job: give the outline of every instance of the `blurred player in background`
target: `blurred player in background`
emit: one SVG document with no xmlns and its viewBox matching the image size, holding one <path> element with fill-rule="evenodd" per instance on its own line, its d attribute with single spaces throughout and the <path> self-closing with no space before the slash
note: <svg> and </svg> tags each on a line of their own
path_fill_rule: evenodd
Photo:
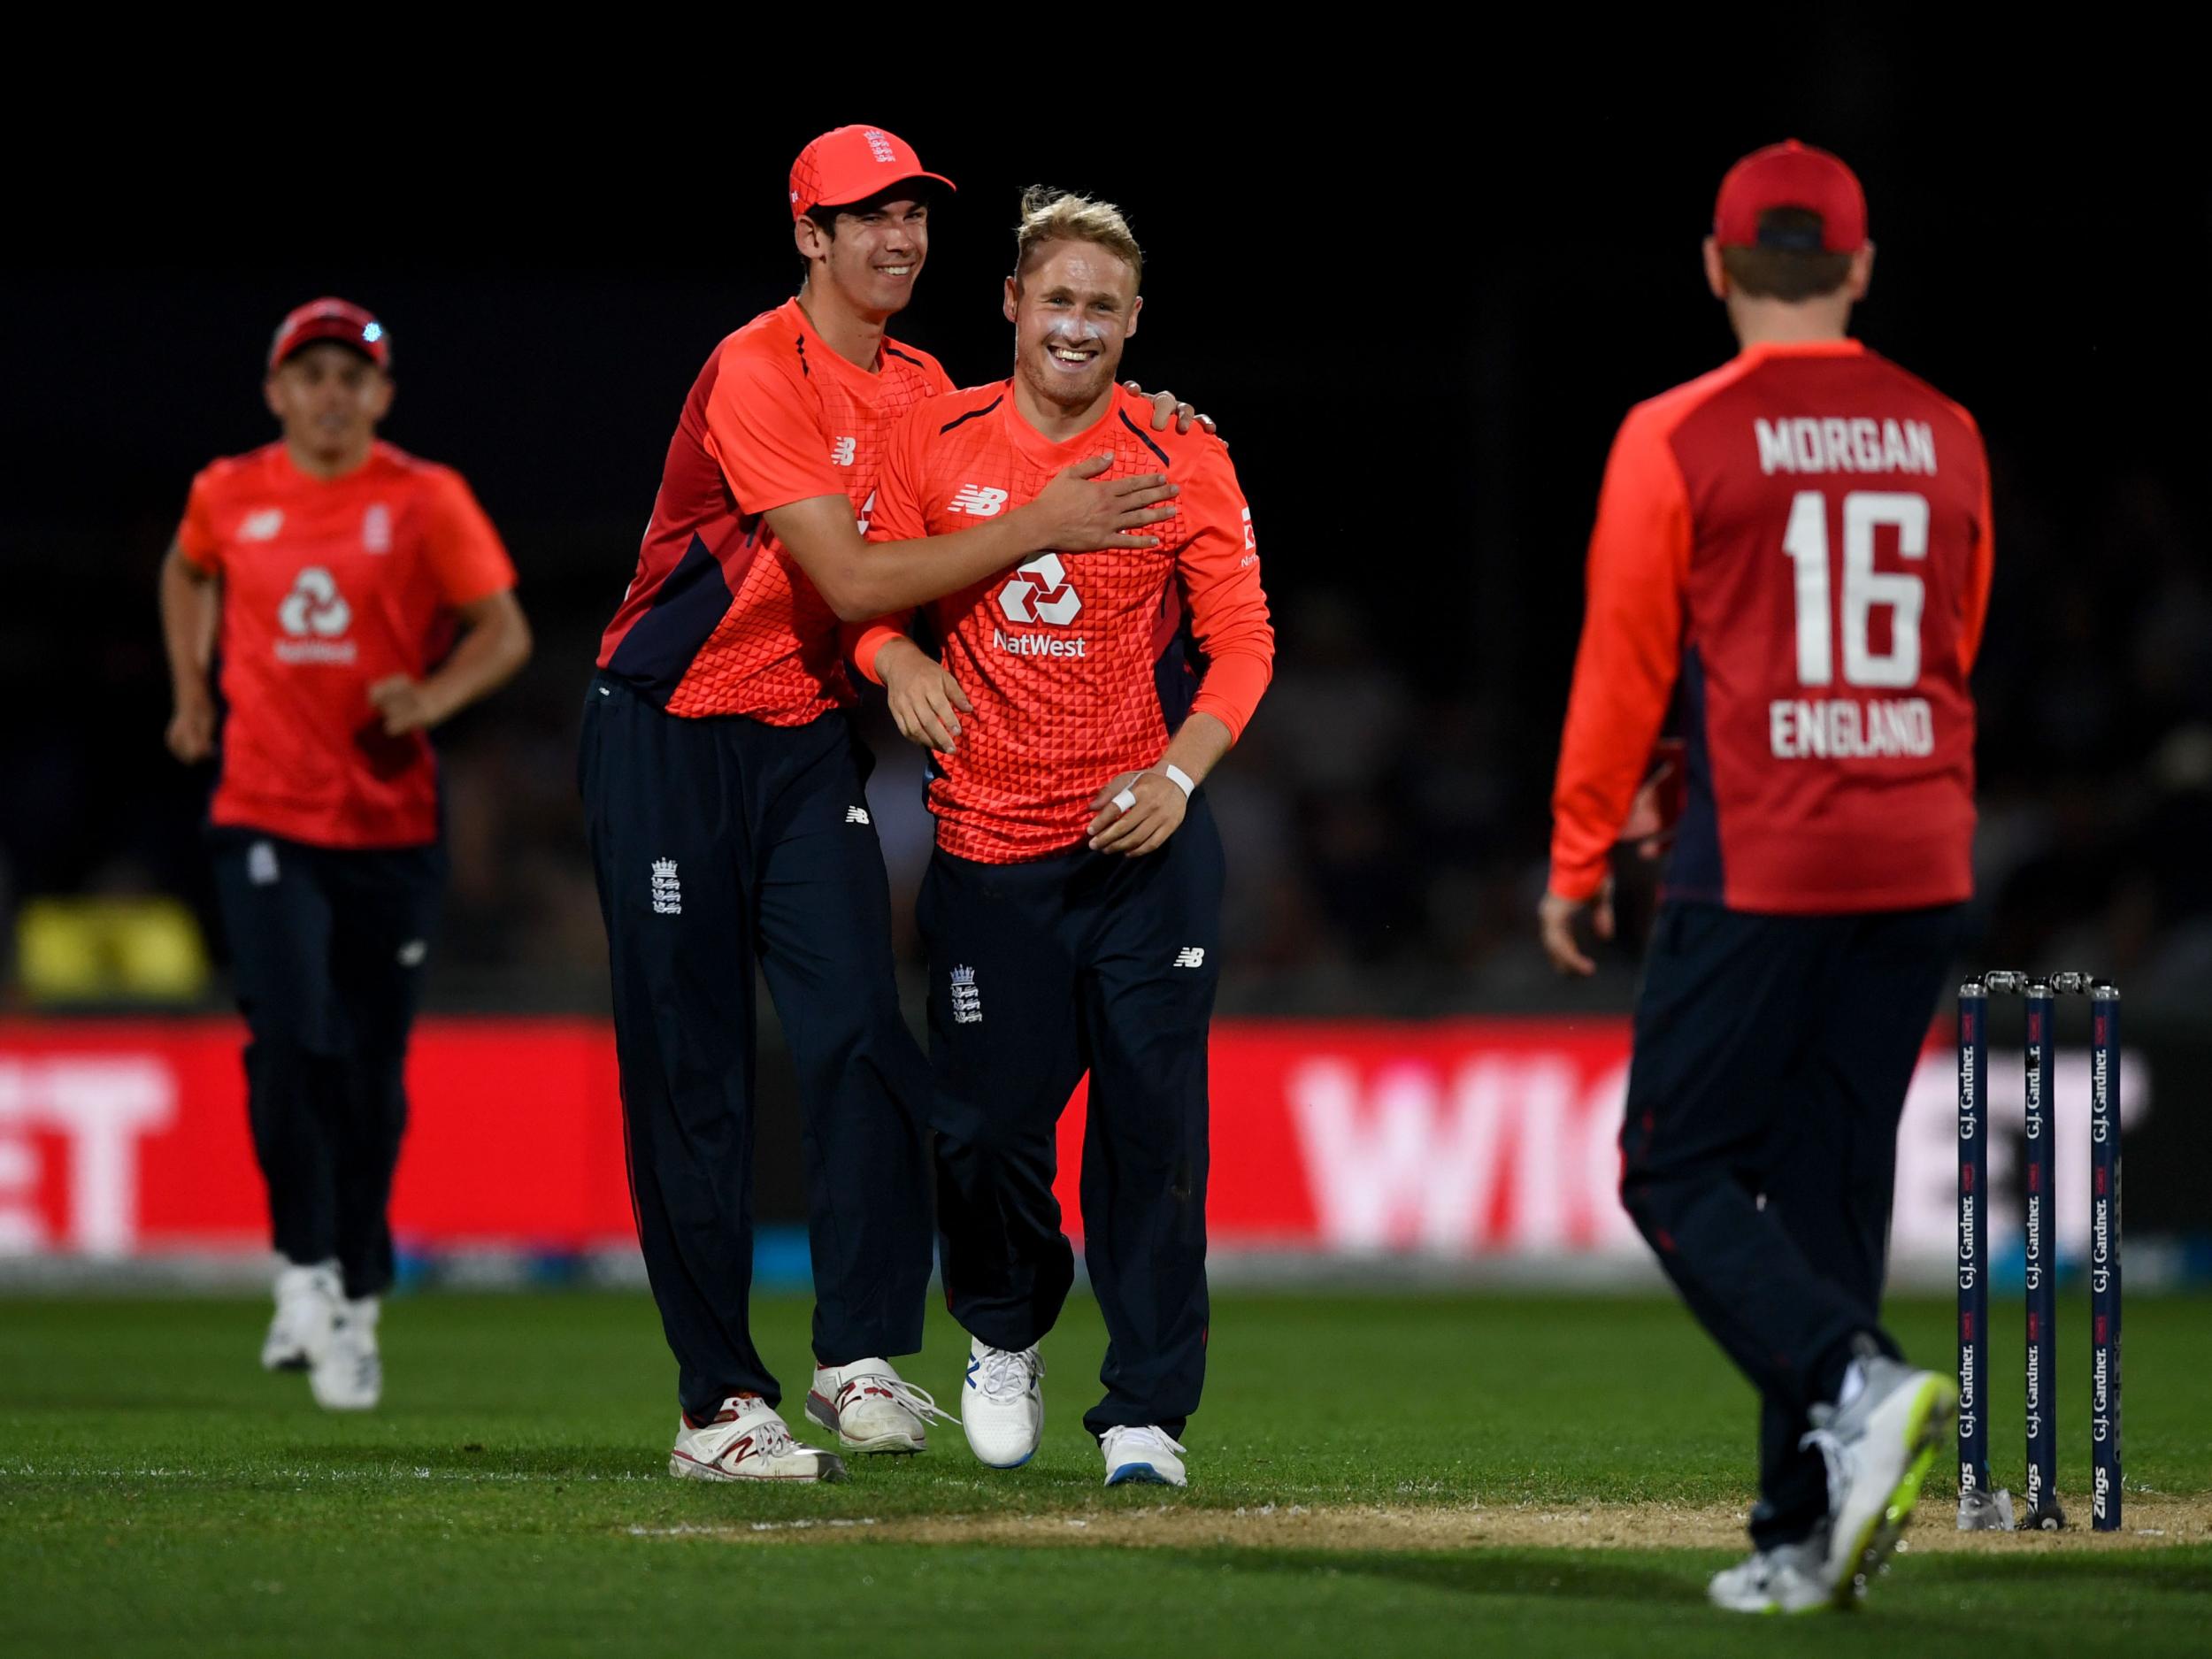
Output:
<svg viewBox="0 0 2212 1659">
<path fill-rule="evenodd" d="M 1056 1121 L 1087 1071 L 1090 1082 L 1081 1193 L 1087 1267 L 1109 1332 L 1104 1399 L 1084 1419 L 1103 1451 L 1107 1482 L 1187 1483 L 1179 1437 L 1201 1396 L 1208 1330 L 1204 1212 L 1208 1165 L 1207 1038 L 1218 972 L 1223 849 L 1202 784 L 1242 733 L 1271 676 L 1273 641 L 1249 515 L 1225 446 L 1209 433 L 1149 434 L 1149 405 L 1113 380 L 1141 309 L 1141 253 L 1111 204 L 1041 190 L 1025 198 L 1004 312 L 1018 332 L 1012 379 L 933 400 L 907 415 L 892 437 L 872 528 L 879 538 L 915 538 L 1021 510 L 1081 457 L 1111 451 L 1110 479 L 1163 472 L 1182 488 L 1180 518 L 1163 546 L 1065 558 L 1049 552 L 933 606 L 942 665 L 888 625 L 864 635 L 856 659 L 885 684 L 901 731 L 940 752 L 929 793 L 938 835 L 917 914 L 928 947 L 940 1226 L 948 1304 L 972 1339 L 961 1417 L 977 1456 L 996 1468 L 1025 1463 L 1042 1432 L 1041 1344 L 1070 1292 L 1074 1262 L 1053 1193 Z"/>
<path fill-rule="evenodd" d="M 1671 695 L 1680 713 L 1686 774 L 1684 803 L 1639 1001 L 1623 1146 L 1624 1203 L 1692 1310 L 1763 1394 L 1760 1485 L 1750 1559 L 1712 1581 L 1712 1600 L 1741 1611 L 1794 1610 L 1849 1601 L 1892 1549 L 1955 1406 L 1949 1380 L 1908 1366 L 1879 1321 L 1899 1118 L 1971 890 L 1974 710 L 1967 684 L 1986 611 L 1993 550 L 1988 471 L 1977 426 L 1962 409 L 1846 336 L 1852 305 L 1867 292 L 1873 257 L 1860 183 L 1836 157 L 1791 142 L 1749 155 L 1724 179 L 1704 265 L 1743 349 L 1728 365 L 1632 410 L 1612 449 L 1589 553 L 1587 609 L 1559 764 L 1543 944 L 1562 972 L 1591 973 L 1573 924 L 1590 907 L 1601 938 L 1612 933 L 1608 852 L 1622 833 Z"/>
<path fill-rule="evenodd" d="M 1173 514 L 1164 469 L 1090 483 L 1104 462 L 1078 456 L 1028 507 L 946 526 L 965 532 L 887 552 L 865 541 L 887 433 L 901 412 L 951 386 L 935 360 L 885 334 L 911 296 L 928 253 L 930 201 L 951 185 L 883 129 L 852 125 L 823 134 L 803 150 L 789 176 L 793 235 L 807 272 L 799 295 L 719 342 L 685 402 L 634 576 L 607 631 L 585 710 L 580 779 L 611 958 L 632 1189 L 648 1273 L 680 1373 L 672 1474 L 713 1480 L 841 1479 L 840 1458 L 794 1440 L 778 1409 L 781 1392 L 749 1333 L 756 965 L 765 974 L 798 1074 L 816 1296 L 810 1415 L 851 1450 L 919 1453 L 935 1402 L 900 1378 L 888 1358 L 918 1349 L 931 1263 L 925 1064 L 896 1002 L 886 874 L 863 788 L 872 762 L 850 721 L 838 626 L 953 591 L 1046 549 L 1150 548 L 1142 527 Z"/>
<path fill-rule="evenodd" d="M 436 762 L 427 732 L 512 677 L 528 657 L 531 641 L 507 551 L 460 475 L 376 440 L 393 398 L 390 339 L 370 313 L 339 299 L 319 299 L 286 317 L 268 353 L 265 397 L 284 436 L 251 454 L 217 461 L 197 475 L 160 579 L 160 608 L 175 700 L 166 742 L 181 762 L 220 757 L 210 816 L 218 893 L 250 1041 L 245 1051 L 251 1125 L 282 1267 L 261 1363 L 269 1369 L 308 1369 L 314 1398 L 329 1409 L 372 1408 L 381 1393 L 377 1312 L 394 1271 L 386 1209 L 406 1118 L 403 1064 L 445 877 Z"/>
</svg>

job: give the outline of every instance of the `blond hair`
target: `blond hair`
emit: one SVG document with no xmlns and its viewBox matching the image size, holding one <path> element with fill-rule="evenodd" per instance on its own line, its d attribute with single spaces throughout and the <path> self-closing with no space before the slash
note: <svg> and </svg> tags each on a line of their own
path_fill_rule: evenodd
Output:
<svg viewBox="0 0 2212 1659">
<path fill-rule="evenodd" d="M 1025 192 L 1021 204 L 1021 220 L 1017 231 L 1018 255 L 1015 279 L 1018 285 L 1051 244 L 1067 240 L 1097 245 L 1127 262 L 1140 287 L 1144 257 L 1123 212 L 1115 204 L 1044 186 L 1033 186 Z"/>
</svg>

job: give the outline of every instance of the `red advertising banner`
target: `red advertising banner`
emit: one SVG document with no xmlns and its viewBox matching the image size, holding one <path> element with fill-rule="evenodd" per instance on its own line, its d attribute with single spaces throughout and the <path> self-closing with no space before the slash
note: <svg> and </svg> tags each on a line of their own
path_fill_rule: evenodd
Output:
<svg viewBox="0 0 2212 1659">
<path fill-rule="evenodd" d="M 1212 1038 L 1210 1232 L 1214 1248 L 1544 1263 L 1643 1256 L 1617 1199 L 1617 1134 L 1627 1075 L 1629 1029 L 1621 1019 L 1469 1019 L 1424 1023 L 1221 1022 Z M 264 1248 L 265 1208 L 249 1141 L 237 1023 L 208 1021 L 0 1022 L 0 1254 L 111 1258 Z M 395 1233 L 417 1251 L 629 1249 L 633 1244 L 611 1031 L 601 1021 L 430 1018 L 419 1029 L 411 1062 L 411 1125 L 395 1188 Z M 1909 1095 L 1901 1137 L 1893 1253 L 1900 1260 L 1941 1263 L 1952 1252 L 1955 1117 L 1951 1052 L 1939 1047 L 1926 1055 Z M 1077 1193 L 1086 1101 L 1080 1090 L 1061 1125 L 1061 1197 L 1070 1233 L 1081 1230 Z M 2084 1182 L 2061 1186 L 2060 1245 L 2078 1249 L 2088 1225 Z M 2086 1111 L 2058 1111 L 2059 1167 L 2085 1167 Z M 2132 1053 L 2124 1071 L 2123 1121 L 2132 1128 L 2149 1106 L 2150 1077 Z M 2011 1141 L 2000 1134 L 1993 1142 L 1993 1233 L 2016 1225 L 2005 1212 Z M 2086 1100 L 2086 1055 L 2068 1049 L 2057 1057 L 2055 1100 Z M 1992 1053 L 1992 1099 L 2017 1100 L 2017 1056 Z"/>
</svg>

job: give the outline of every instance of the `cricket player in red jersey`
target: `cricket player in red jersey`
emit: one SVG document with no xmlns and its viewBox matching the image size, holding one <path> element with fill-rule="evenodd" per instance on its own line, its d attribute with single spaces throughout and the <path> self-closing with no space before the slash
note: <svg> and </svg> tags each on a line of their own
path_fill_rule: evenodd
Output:
<svg viewBox="0 0 2212 1659">
<path fill-rule="evenodd" d="M 902 732 L 940 750 L 929 794 L 938 839 L 918 911 L 928 947 L 941 1257 L 949 1305 L 972 1339 L 961 1415 L 972 1448 L 993 1467 L 1025 1463 L 1042 1432 L 1041 1343 L 1071 1285 L 1073 1257 L 1053 1194 L 1056 1122 L 1087 1071 L 1090 1079 L 1082 1193 L 1087 1265 L 1110 1334 L 1102 1400 L 1084 1419 L 1102 1447 L 1107 1482 L 1186 1483 L 1179 1434 L 1200 1399 L 1206 1347 L 1207 1034 L 1217 979 L 1223 850 L 1202 784 L 1244 730 L 1271 676 L 1273 641 L 1248 511 L 1225 446 L 1209 433 L 1149 433 L 1147 403 L 1113 380 L 1140 311 L 1141 251 L 1117 209 L 1077 196 L 1035 191 L 1026 200 L 1003 309 L 1018 334 L 1011 379 L 931 400 L 905 416 L 892 438 L 871 533 L 909 539 L 1021 511 L 1079 457 L 1111 450 L 1110 478 L 1164 472 L 1181 488 L 1180 517 L 1161 546 L 1069 557 L 1050 551 L 932 607 L 941 664 L 888 626 L 868 631 L 856 660 L 883 680 Z"/>
<path fill-rule="evenodd" d="M 248 455 L 217 461 L 197 475 L 160 580 L 161 613 L 175 697 L 167 744 L 182 762 L 220 757 L 210 816 L 218 891 L 250 1039 L 245 1052 L 253 1141 L 268 1190 L 275 1247 L 285 1260 L 261 1362 L 269 1369 L 308 1369 L 314 1398 L 327 1409 L 372 1408 L 381 1393 L 378 1303 L 394 1272 L 387 1204 L 405 1122 L 404 1056 L 444 880 L 436 764 L 428 730 L 503 683 L 526 661 L 531 642 L 507 551 L 460 475 L 376 440 L 393 398 L 389 336 L 366 311 L 324 298 L 286 317 L 269 352 L 265 395 L 284 436 Z M 210 683 L 211 643 L 220 665 L 219 699 Z"/>
<path fill-rule="evenodd" d="M 1639 1003 L 1623 1147 L 1624 1204 L 1694 1314 L 1763 1394 L 1760 1502 L 1750 1520 L 1755 1553 L 1711 1583 L 1717 1605 L 1757 1612 L 1849 1604 L 1893 1548 L 1956 1403 L 1950 1380 L 1906 1365 L 1879 1321 L 1899 1118 L 1971 890 L 1974 708 L 1967 683 L 1984 626 L 1993 559 L 1989 475 L 1978 427 L 1963 409 L 1846 335 L 1873 264 L 1860 183 L 1836 157 L 1791 142 L 1746 157 L 1722 182 L 1705 267 L 1743 349 L 1727 365 L 1632 410 L 1609 457 L 1589 555 L 1587 609 L 1559 764 L 1543 943 L 1563 972 L 1591 972 L 1574 921 L 1593 907 L 1598 934 L 1611 934 L 1609 859 L 1671 699 L 1679 711 L 1686 763 L 1685 797 Z"/>
<path fill-rule="evenodd" d="M 862 790 L 870 759 L 849 721 L 839 626 L 936 597 L 1048 549 L 1148 549 L 1143 527 L 1173 514 L 1164 468 L 1092 482 L 1104 460 L 1079 456 L 1025 509 L 888 551 L 865 541 L 887 433 L 901 413 L 951 386 L 937 362 L 885 333 L 910 297 L 927 255 L 929 198 L 950 186 L 894 134 L 855 125 L 824 134 L 803 150 L 789 178 L 795 241 L 808 272 L 799 296 L 742 326 L 718 345 L 685 402 L 632 584 L 606 632 L 585 712 L 580 775 L 610 952 L 632 1188 L 648 1273 L 679 1368 L 680 1420 L 669 1468 L 675 1476 L 718 1480 L 841 1479 L 839 1457 L 795 1440 L 779 1410 L 780 1390 L 749 1334 L 755 967 L 765 973 L 799 1076 L 816 1302 L 809 1415 L 851 1450 L 918 1453 L 935 1403 L 900 1378 L 888 1358 L 918 1349 L 930 1262 L 926 1065 L 896 1003 L 885 868 Z"/>
</svg>

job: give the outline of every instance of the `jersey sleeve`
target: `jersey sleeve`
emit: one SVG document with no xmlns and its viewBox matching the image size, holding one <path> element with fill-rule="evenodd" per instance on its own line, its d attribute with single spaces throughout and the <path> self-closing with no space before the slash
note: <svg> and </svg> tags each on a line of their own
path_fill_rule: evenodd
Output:
<svg viewBox="0 0 2212 1659">
<path fill-rule="evenodd" d="M 923 481 L 926 461 L 926 435 L 932 406 L 926 403 L 906 411 L 891 431 L 866 526 L 867 539 L 872 543 L 921 540 L 928 537 Z M 879 618 L 865 625 L 849 625 L 840 634 L 844 651 L 868 680 L 879 682 L 872 660 L 887 641 L 908 633 L 912 613 Z"/>
<path fill-rule="evenodd" d="M 1555 787 L 1549 887 L 1563 898 L 1586 899 L 1598 890 L 1667 712 L 1680 664 L 1682 624 L 1692 544 L 1692 523 L 1686 489 L 1658 416 L 1639 410 L 1624 423 L 1609 460 L 1587 559 L 1586 612 Z"/>
<path fill-rule="evenodd" d="M 1178 554 L 1178 575 L 1190 615 L 1193 636 L 1208 660 L 1192 709 L 1220 719 L 1239 740 L 1271 680 L 1274 641 L 1250 514 L 1225 446 L 1210 440 L 1180 495 L 1180 511 L 1197 528 Z"/>
<path fill-rule="evenodd" d="M 843 488 L 833 471 L 826 442 L 804 388 L 794 377 L 755 352 L 726 346 L 707 405 L 707 443 L 744 514 L 754 515 L 812 497 L 844 495 Z"/>
<path fill-rule="evenodd" d="M 220 541 L 215 528 L 211 496 L 212 486 L 209 472 L 204 470 L 194 478 L 184 513 L 176 534 L 176 544 L 184 559 L 208 575 L 220 574 L 222 564 Z"/>
<path fill-rule="evenodd" d="M 516 570 L 499 535 L 464 479 L 456 472 L 442 469 L 432 476 L 428 496 L 425 544 L 427 559 L 447 605 L 457 609 L 516 587 Z"/>
</svg>

